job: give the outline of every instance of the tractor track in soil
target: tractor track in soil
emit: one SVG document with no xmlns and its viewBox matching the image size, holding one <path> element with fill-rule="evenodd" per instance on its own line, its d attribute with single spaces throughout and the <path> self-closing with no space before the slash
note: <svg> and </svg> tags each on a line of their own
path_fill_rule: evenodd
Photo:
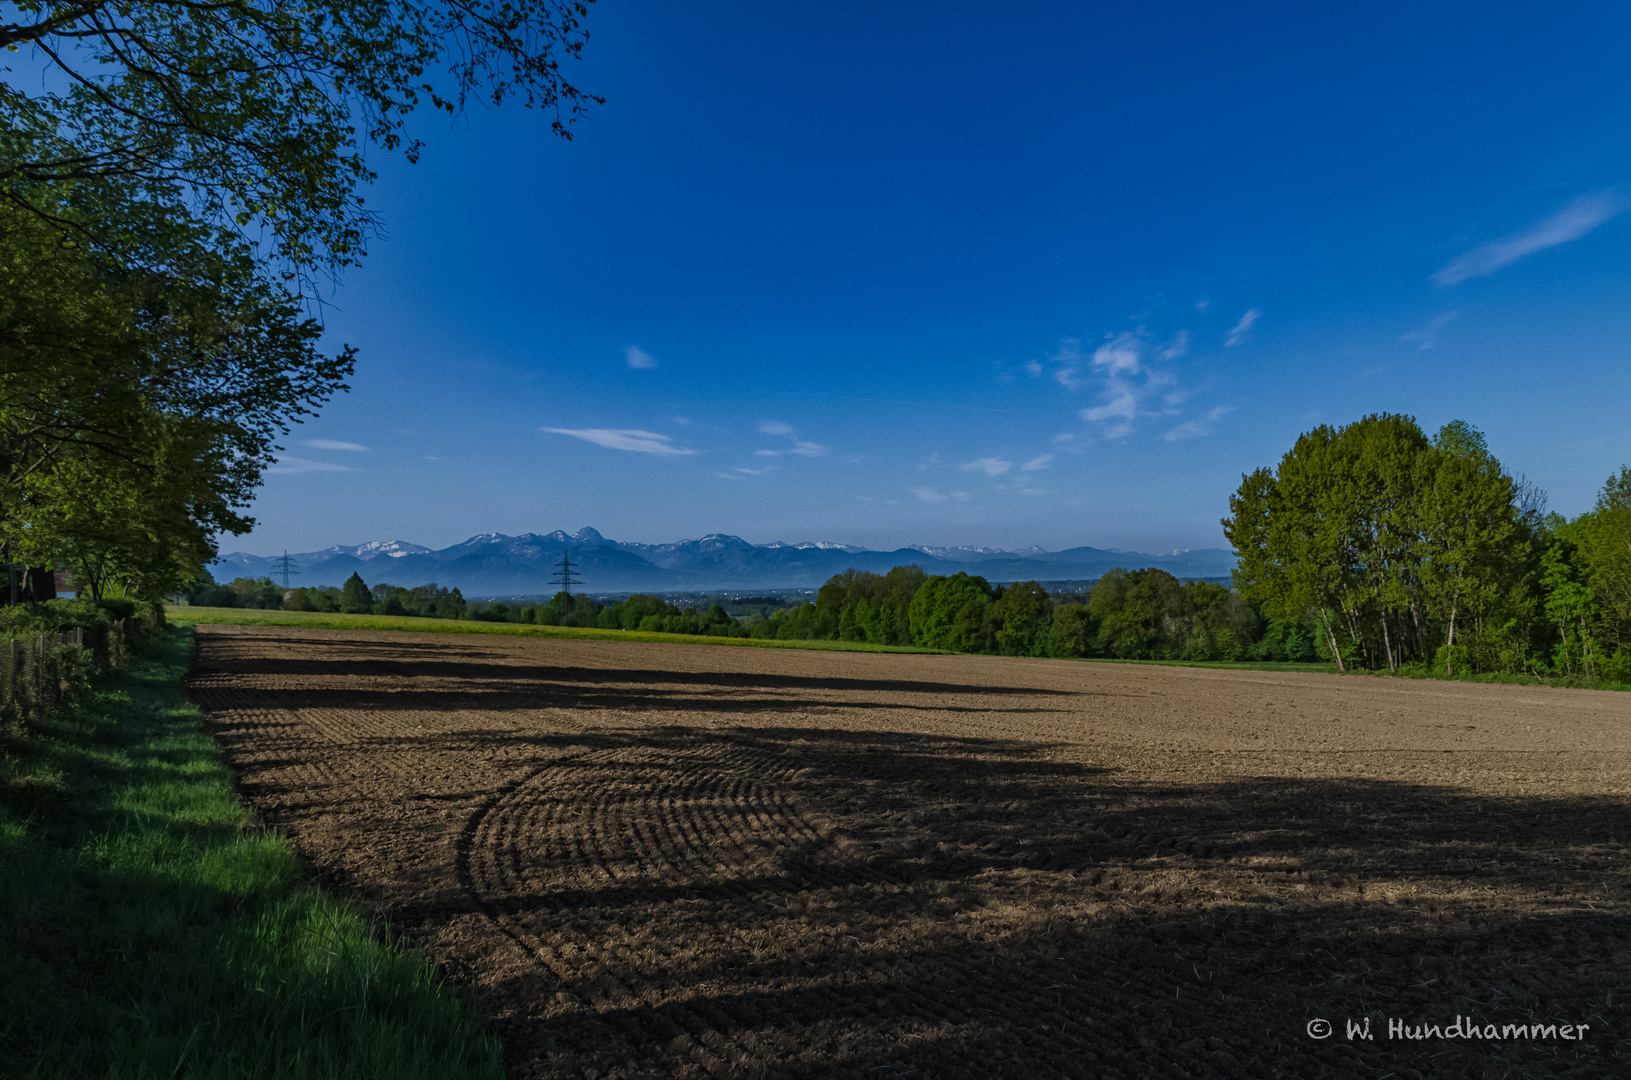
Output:
<svg viewBox="0 0 1631 1080">
<path fill-rule="evenodd" d="M 1631 695 L 1467 684 L 970 657 L 888 655 L 201 625 L 192 685 L 249 800 L 323 878 L 359 896 L 484 1000 L 515 1076 L 654 1077 L 1613 1076 L 1631 1073 L 1631 850 Z M 1590 1024 L 1581 1041 L 1387 1039 L 1387 1019 L 1446 1024 L 1460 1014 L 1491 1023 Z M 1346 1039 L 1343 1022 L 1368 1016 L 1375 1039 Z M 1337 1026 L 1327 1040 L 1306 1034 L 1315 1017 Z"/>
</svg>

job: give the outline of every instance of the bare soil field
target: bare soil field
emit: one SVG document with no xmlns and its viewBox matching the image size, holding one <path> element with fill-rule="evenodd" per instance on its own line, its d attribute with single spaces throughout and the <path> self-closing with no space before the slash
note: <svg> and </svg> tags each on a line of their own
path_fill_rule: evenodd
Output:
<svg viewBox="0 0 1631 1080">
<path fill-rule="evenodd" d="M 200 625 L 192 687 L 261 818 L 290 834 L 317 873 L 359 896 L 483 998 L 519 1077 L 1588 1077 L 1631 1076 L 1631 695 L 1575 690 L 983 657 L 877 655 L 608 642 Z"/>
</svg>

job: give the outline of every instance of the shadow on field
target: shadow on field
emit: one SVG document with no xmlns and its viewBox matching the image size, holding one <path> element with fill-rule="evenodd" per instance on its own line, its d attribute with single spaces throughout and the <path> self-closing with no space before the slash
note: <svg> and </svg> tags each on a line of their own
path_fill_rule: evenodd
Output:
<svg viewBox="0 0 1631 1080">
<path fill-rule="evenodd" d="M 1058 1076 L 1177 1075 L 1616 1076 L 1631 1068 L 1625 997 L 1631 986 L 1631 924 L 1627 924 L 1626 804 L 1616 799 L 1477 798 L 1445 788 L 1377 781 L 1241 780 L 1168 786 L 1044 760 L 1045 749 L 977 740 L 878 738 L 813 729 L 745 728 L 725 736 L 736 747 L 791 757 L 800 768 L 790 791 L 831 811 L 838 828 L 824 843 L 772 851 L 743 876 L 692 877 L 649 870 L 649 855 L 603 813 L 576 836 L 596 838 L 594 861 L 611 875 L 565 865 L 539 887 L 483 897 L 494 916 L 590 957 L 574 976 L 522 970 L 500 991 L 535 1013 L 509 1033 L 520 1059 L 543 1057 L 570 1068 L 616 1072 L 642 1061 L 684 1072 L 651 1049 L 684 1033 L 725 1032 L 740 1052 L 790 1075 Z M 630 791 L 627 820 L 657 813 L 640 796 L 669 750 L 674 771 L 696 770 L 696 733 L 673 729 L 625 733 L 641 760 L 621 760 L 596 738 L 593 788 Z M 1587 1038 L 1388 1039 L 1389 1023 L 1451 1025 L 1459 1015 L 1482 1024 L 1588 1024 Z M 586 988 L 604 975 L 656 988 L 637 1002 L 598 1001 Z M 730 799 L 697 795 L 697 818 L 730 821 Z M 598 1007 L 536 1016 L 562 990 Z M 522 832 L 503 857 L 543 857 Z M 1331 1039 L 1310 1039 L 1306 1025 L 1323 1017 L 1338 1028 Z M 1372 1040 L 1346 1038 L 1345 1023 L 1369 1017 Z M 812 1040 L 829 1048 L 796 1066 Z"/>
<path fill-rule="evenodd" d="M 489 692 L 554 689 L 594 694 L 593 686 L 635 683 L 719 691 L 742 689 L 849 691 L 987 696 L 1078 697 L 1078 691 L 1024 686 L 1002 686 L 873 678 L 802 676 L 768 672 L 702 672 L 664 669 L 592 668 L 513 662 L 514 654 L 500 653 L 471 646 L 416 643 L 410 660 L 393 659 L 404 650 L 398 644 L 339 640 L 332 642 L 331 655 L 324 658 L 304 656 L 259 656 L 235 661 L 230 668 L 235 674 L 273 677 L 329 677 L 337 680 L 361 677 L 418 677 L 478 682 Z M 296 644 L 310 647 L 313 640 L 256 635 L 256 640 L 274 644 Z M 193 674 L 215 674 L 214 668 L 199 668 Z M 846 654 L 847 659 L 869 654 Z M 480 662 L 508 659 L 512 662 Z"/>
<path fill-rule="evenodd" d="M 351 746 L 277 745 L 244 776 L 251 795 L 322 802 L 339 820 L 332 843 L 398 845 L 406 860 L 449 839 L 404 827 L 398 805 L 463 801 L 454 873 L 383 898 L 394 922 L 421 939 L 461 942 L 437 954 L 450 971 L 480 984 L 518 1075 L 876 1077 L 1606 1077 L 1631 1075 L 1631 859 L 1627 799 L 1525 795 L 1492 771 L 1467 778 L 1447 756 L 1423 754 L 1444 785 L 1344 777 L 1160 781 L 1158 756 L 1109 758 L 1092 765 L 1057 759 L 1060 744 L 819 727 L 801 717 L 789 723 L 673 724 L 530 732 L 497 726 L 360 738 Z M 337 659 L 305 674 L 334 675 L 335 690 L 234 689 L 235 709 L 358 709 L 381 715 L 443 709 L 503 715 L 548 707 L 776 714 L 883 706 L 800 695 L 799 679 L 598 671 L 492 664 L 448 676 L 492 681 L 416 695 L 344 687 L 375 661 Z M 411 760 L 452 778 L 499 758 L 510 771 L 496 787 L 380 796 L 366 777 Z M 986 687 L 813 679 L 809 689 L 981 695 Z M 324 754 L 364 780 L 318 788 L 279 771 Z M 1409 1037 L 1461 1019 L 1481 1025 L 1478 1038 Z M 1540 1037 L 1482 1027 L 1557 1025 Z M 1325 1039 L 1308 1034 L 1315 1019 L 1335 1027 Z M 343 851 L 307 850 L 319 867 Z M 1371 1039 L 1346 1035 L 1368 1019 Z"/>
</svg>

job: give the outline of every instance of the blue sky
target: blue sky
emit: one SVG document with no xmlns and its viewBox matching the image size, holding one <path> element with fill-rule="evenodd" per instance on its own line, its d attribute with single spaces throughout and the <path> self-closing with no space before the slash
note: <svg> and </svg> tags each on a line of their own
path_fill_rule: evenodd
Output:
<svg viewBox="0 0 1631 1080">
<path fill-rule="evenodd" d="M 1631 108 L 1631 12 L 1624 3 L 1520 6 L 1383 4 L 1329 9 L 1300 5 L 660 4 L 602 0 L 575 80 L 608 100 L 562 144 L 535 112 L 476 108 L 454 126 L 425 117 L 426 154 L 416 166 L 379 151 L 370 199 L 389 230 L 328 300 L 329 340 L 361 349 L 353 390 L 291 436 L 253 511 L 261 525 L 222 548 L 264 552 L 398 538 L 440 547 L 473 534 L 595 526 L 612 538 L 658 542 L 723 530 L 753 541 L 831 539 L 885 548 L 914 543 L 1177 548 L 1224 545 L 1218 522 L 1243 471 L 1275 462 L 1302 430 L 1379 411 L 1413 413 L 1427 429 L 1465 418 L 1567 515 L 1587 510 L 1607 475 L 1631 459 Z"/>
</svg>

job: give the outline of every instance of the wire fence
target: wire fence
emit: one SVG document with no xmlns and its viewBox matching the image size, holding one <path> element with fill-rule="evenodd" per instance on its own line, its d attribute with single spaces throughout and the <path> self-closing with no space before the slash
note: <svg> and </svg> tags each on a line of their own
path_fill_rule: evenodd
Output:
<svg viewBox="0 0 1631 1080">
<path fill-rule="evenodd" d="M 39 722 L 53 711 L 89 689 L 89 677 L 94 671 L 129 665 L 132 629 L 128 620 L 121 620 L 91 629 L 73 628 L 66 631 L 0 639 L 0 726 L 23 726 Z"/>
</svg>

